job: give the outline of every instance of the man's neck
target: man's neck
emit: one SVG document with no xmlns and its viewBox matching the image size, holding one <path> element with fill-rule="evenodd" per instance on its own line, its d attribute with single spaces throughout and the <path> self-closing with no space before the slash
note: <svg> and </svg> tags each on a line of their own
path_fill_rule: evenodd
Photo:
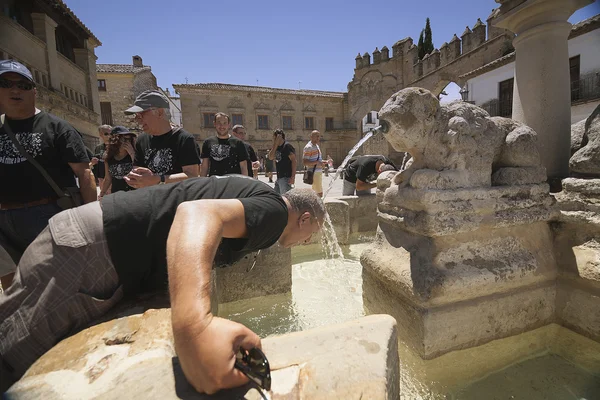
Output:
<svg viewBox="0 0 600 400">
<path fill-rule="evenodd" d="M 162 123 L 150 132 L 145 132 L 153 136 L 160 136 L 164 135 L 168 133 L 172 130 L 170 123 L 167 121 L 162 121 L 165 123 Z"/>
<path fill-rule="evenodd" d="M 221 135 L 218 133 L 216 134 L 217 138 L 222 139 L 227 139 L 231 137 L 232 136 L 228 133 L 224 134 L 226 135 Z"/>
<path fill-rule="evenodd" d="M 38 113 L 42 111 L 34 107 L 33 109 L 27 109 L 29 110 L 19 112 L 19 111 L 12 113 L 10 111 L 6 113 L 6 118 L 10 119 L 11 120 L 24 120 L 32 117 L 38 114 Z"/>
</svg>

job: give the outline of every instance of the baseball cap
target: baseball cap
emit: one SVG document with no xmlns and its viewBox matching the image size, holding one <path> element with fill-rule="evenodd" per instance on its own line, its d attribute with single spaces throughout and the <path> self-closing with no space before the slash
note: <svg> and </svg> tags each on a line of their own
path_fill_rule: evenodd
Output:
<svg viewBox="0 0 600 400">
<path fill-rule="evenodd" d="M 33 76 L 29 70 L 22 64 L 14 60 L 0 60 L 0 76 L 6 73 L 11 72 L 16 73 L 28 79 L 29 81 L 34 82 Z"/>
<path fill-rule="evenodd" d="M 128 135 L 126 134 L 132 135 L 136 135 L 137 137 L 137 133 L 130 131 L 125 127 L 123 126 L 116 126 L 112 129 L 111 134 L 122 135 Z"/>
<path fill-rule="evenodd" d="M 124 111 L 126 115 L 129 115 L 144 111 L 150 108 L 170 108 L 168 100 L 164 95 L 157 91 L 153 90 L 147 90 L 138 95 L 134 103 L 134 106 Z"/>
</svg>

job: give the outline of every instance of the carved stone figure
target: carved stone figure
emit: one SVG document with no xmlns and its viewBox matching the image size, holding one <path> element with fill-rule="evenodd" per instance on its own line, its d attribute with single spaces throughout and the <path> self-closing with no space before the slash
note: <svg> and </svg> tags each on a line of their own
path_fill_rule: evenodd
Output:
<svg viewBox="0 0 600 400">
<path fill-rule="evenodd" d="M 421 189 L 449 189 L 530 184 L 542 183 L 546 180 L 545 170 L 541 165 L 537 144 L 537 135 L 531 128 L 506 118 L 492 117 L 483 109 L 469 103 L 460 101 L 444 104 L 440 104 L 437 98 L 427 90 L 420 88 L 406 88 L 396 93 L 384 104 L 379 114 L 380 121 L 387 126 L 386 138 L 397 151 L 409 152 L 413 159 L 412 165 L 396 177 L 395 183 Z"/>
</svg>

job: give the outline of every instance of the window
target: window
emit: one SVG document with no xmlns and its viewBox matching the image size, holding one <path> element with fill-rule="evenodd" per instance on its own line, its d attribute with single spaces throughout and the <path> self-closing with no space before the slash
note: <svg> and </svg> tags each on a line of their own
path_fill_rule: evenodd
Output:
<svg viewBox="0 0 600 400">
<path fill-rule="evenodd" d="M 70 96 L 71 100 L 75 100 L 74 93 L 72 89 L 69 89 L 70 93 Z"/>
<path fill-rule="evenodd" d="M 64 87 L 64 93 L 67 98 L 68 96 L 68 89 L 65 85 Z"/>
<path fill-rule="evenodd" d="M 42 78 L 43 86 L 45 87 L 49 86 L 47 84 L 47 79 L 45 74 L 42 74 Z"/>
<path fill-rule="evenodd" d="M 35 78 L 35 82 L 39 84 L 40 82 L 40 75 L 38 71 L 36 69 L 34 72 Z"/>
<path fill-rule="evenodd" d="M 313 130 L 315 125 L 314 124 L 314 117 L 305 117 L 305 129 L 309 130 Z"/>
<path fill-rule="evenodd" d="M 112 113 L 111 103 L 109 102 L 101 102 L 100 104 L 101 112 L 101 116 L 102 124 L 112 125 L 113 124 Z"/>
<path fill-rule="evenodd" d="M 243 125 L 243 115 L 241 114 L 232 114 L 232 126 L 239 125 Z"/>
<path fill-rule="evenodd" d="M 293 130 L 293 120 L 292 116 L 282 116 L 282 129 L 287 130 Z"/>
<path fill-rule="evenodd" d="M 580 86 L 580 55 L 569 58 L 570 77 L 571 101 L 575 101 L 581 99 Z"/>
<path fill-rule="evenodd" d="M 258 115 L 258 129 L 263 129 L 268 130 L 269 128 L 269 119 L 268 115 Z"/>
<path fill-rule="evenodd" d="M 511 118 L 512 114 L 513 91 L 514 81 L 514 77 L 505 81 L 499 82 L 499 116 Z"/>
<path fill-rule="evenodd" d="M 98 86 L 98 90 L 101 91 L 106 91 L 106 83 L 105 79 L 99 79 L 97 80 Z"/>
<path fill-rule="evenodd" d="M 203 127 L 206 128 L 213 128 L 215 127 L 214 122 L 215 117 L 215 113 L 203 113 Z"/>
<path fill-rule="evenodd" d="M 325 130 L 327 131 L 331 131 L 334 130 L 334 119 L 331 117 L 326 117 L 325 122 L 326 122 L 325 126 Z"/>
<path fill-rule="evenodd" d="M 365 123 L 370 124 L 372 124 L 373 123 L 372 112 L 369 112 L 367 115 L 367 122 Z"/>
</svg>

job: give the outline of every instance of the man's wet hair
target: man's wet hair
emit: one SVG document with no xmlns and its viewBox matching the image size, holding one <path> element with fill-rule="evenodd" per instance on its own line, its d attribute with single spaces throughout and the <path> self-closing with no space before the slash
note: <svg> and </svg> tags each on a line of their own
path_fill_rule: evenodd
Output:
<svg viewBox="0 0 600 400">
<path fill-rule="evenodd" d="M 389 171 L 397 171 L 396 167 L 394 165 L 390 164 L 385 164 L 381 166 L 380 171 L 380 172 Z"/>
<path fill-rule="evenodd" d="M 281 129 L 276 129 L 273 134 L 273 136 L 281 135 L 284 140 L 285 140 L 285 132 Z"/>
<path fill-rule="evenodd" d="M 307 189 L 298 189 L 294 188 L 281 195 L 288 200 L 293 210 L 301 215 L 305 212 L 309 212 L 312 217 L 320 221 L 324 219 L 326 211 L 322 199 L 318 196 L 314 190 L 306 188 Z"/>
</svg>

